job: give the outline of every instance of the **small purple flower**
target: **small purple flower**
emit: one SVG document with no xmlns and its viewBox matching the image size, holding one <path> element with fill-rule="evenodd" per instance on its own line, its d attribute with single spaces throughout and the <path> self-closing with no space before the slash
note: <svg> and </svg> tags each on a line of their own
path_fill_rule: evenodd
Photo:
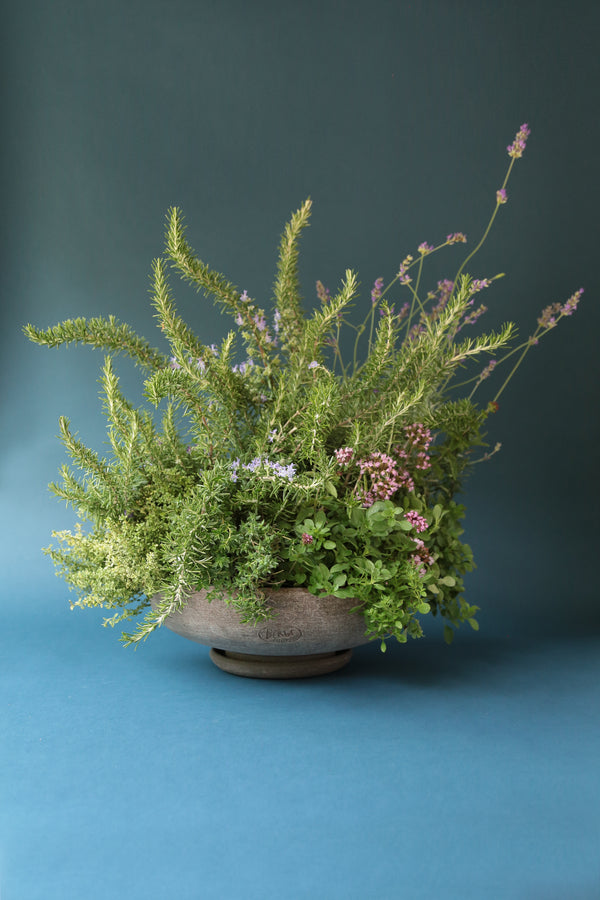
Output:
<svg viewBox="0 0 600 900">
<path fill-rule="evenodd" d="M 474 279 L 471 284 L 471 293 L 475 293 L 490 286 L 491 282 L 491 279 Z"/>
<path fill-rule="evenodd" d="M 447 234 L 446 241 L 448 244 L 461 243 L 466 243 L 467 239 L 465 235 L 459 231 L 455 233 Z"/>
<path fill-rule="evenodd" d="M 274 313 L 273 320 L 273 329 L 276 335 L 279 334 L 280 325 L 281 319 L 281 314 L 277 308 Z"/>
<path fill-rule="evenodd" d="M 482 315 L 487 311 L 487 306 L 481 305 L 467 316 L 464 319 L 462 325 L 467 325 L 474 324 L 479 318 Z"/>
<path fill-rule="evenodd" d="M 314 369 L 319 367 L 319 365 L 318 361 L 314 360 L 308 364 L 308 369 Z"/>
<path fill-rule="evenodd" d="M 419 254 L 426 255 L 434 250 L 433 246 L 426 242 L 422 242 L 418 247 Z"/>
<path fill-rule="evenodd" d="M 401 264 L 398 271 L 397 275 L 398 279 L 402 284 L 406 284 L 410 283 L 412 279 L 408 274 L 408 269 L 414 258 L 409 254 L 405 258 Z"/>
<path fill-rule="evenodd" d="M 240 312 L 238 314 L 235 319 L 236 323 L 238 326 L 242 326 L 244 322 L 244 320 Z"/>
<path fill-rule="evenodd" d="M 489 364 L 483 369 L 479 377 L 479 382 L 486 379 L 490 376 L 497 364 L 497 360 L 491 360 Z"/>
<path fill-rule="evenodd" d="M 507 148 L 508 155 L 515 159 L 522 157 L 524 151 L 526 147 L 526 143 L 530 133 L 530 129 L 527 123 L 523 123 L 519 131 L 518 131 L 512 144 L 510 144 Z"/>
<path fill-rule="evenodd" d="M 242 468 L 246 470 L 251 472 L 255 472 L 257 468 L 261 465 L 262 460 L 260 456 L 256 456 L 249 464 L 244 464 Z"/>
<path fill-rule="evenodd" d="M 237 364 L 232 367 L 232 371 L 239 374 L 244 375 L 254 364 L 253 359 L 249 359 L 244 362 Z"/>
<path fill-rule="evenodd" d="M 330 292 L 323 284 L 319 279 L 316 283 L 316 289 L 317 295 L 319 299 L 323 304 L 327 304 L 330 299 Z"/>
<path fill-rule="evenodd" d="M 401 308 L 399 313 L 398 314 L 398 319 L 401 320 L 407 316 L 409 312 L 410 308 L 410 305 L 407 301 Z"/>
<path fill-rule="evenodd" d="M 380 277 L 375 280 L 373 287 L 371 291 L 371 302 L 374 307 L 381 296 L 383 288 L 384 282 L 384 278 Z"/>
<path fill-rule="evenodd" d="M 577 307 L 583 293 L 585 289 L 581 288 L 573 294 L 565 303 L 562 307 L 561 311 L 563 315 L 571 316 Z"/>
<path fill-rule="evenodd" d="M 314 540 L 313 536 L 306 532 L 302 534 L 302 542 L 304 545 L 308 545 L 312 544 Z"/>
<path fill-rule="evenodd" d="M 506 189 L 502 188 L 496 191 L 496 200 L 498 204 L 503 204 L 507 202 L 507 193 Z"/>
<path fill-rule="evenodd" d="M 540 326 L 544 328 L 553 328 L 557 323 L 556 316 L 560 314 L 562 310 L 562 305 L 559 303 L 553 303 L 546 307 L 545 307 L 537 321 Z"/>
<path fill-rule="evenodd" d="M 173 370 L 178 370 L 182 368 L 178 361 L 177 361 L 175 357 L 171 357 L 169 361 L 169 367 Z"/>
<path fill-rule="evenodd" d="M 249 302 L 250 299 L 246 290 L 244 290 L 240 296 L 240 300 L 245 303 Z"/>
<path fill-rule="evenodd" d="M 266 320 L 263 314 L 260 315 L 258 314 L 253 317 L 253 320 L 257 327 L 260 332 L 264 331 L 266 327 Z"/>
<path fill-rule="evenodd" d="M 279 477 L 286 478 L 291 482 L 294 478 L 296 473 L 296 469 L 294 464 L 292 463 L 285 466 L 279 463 L 268 463 L 272 469 Z"/>
</svg>

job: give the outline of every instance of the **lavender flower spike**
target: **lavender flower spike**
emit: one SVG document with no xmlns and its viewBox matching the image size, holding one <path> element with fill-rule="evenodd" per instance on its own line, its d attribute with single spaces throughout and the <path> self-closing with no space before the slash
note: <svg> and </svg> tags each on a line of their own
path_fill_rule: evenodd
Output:
<svg viewBox="0 0 600 900">
<path fill-rule="evenodd" d="M 384 283 L 384 278 L 380 277 L 375 280 L 373 287 L 371 291 L 371 301 L 373 306 L 375 305 L 381 296 Z"/>
<path fill-rule="evenodd" d="M 519 131 L 518 131 L 512 144 L 510 144 L 507 148 L 508 155 L 515 159 L 521 158 L 526 147 L 526 143 L 530 133 L 530 129 L 527 123 L 523 123 Z"/>
</svg>

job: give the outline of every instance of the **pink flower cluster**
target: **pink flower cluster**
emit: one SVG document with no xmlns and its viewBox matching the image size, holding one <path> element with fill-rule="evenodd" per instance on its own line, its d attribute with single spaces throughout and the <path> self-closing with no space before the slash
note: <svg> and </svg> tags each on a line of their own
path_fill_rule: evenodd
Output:
<svg viewBox="0 0 600 900">
<path fill-rule="evenodd" d="M 348 446 L 335 451 L 336 460 L 342 466 L 347 468 L 353 461 L 359 470 L 359 481 L 353 491 L 362 502 L 363 507 L 371 507 L 376 501 L 389 499 L 402 487 L 407 493 L 415 490 L 415 483 L 411 471 L 428 469 L 432 464 L 428 452 L 432 439 L 431 431 L 419 422 L 405 427 L 405 444 L 394 449 L 395 458 L 380 451 L 374 451 L 364 459 L 354 460 L 354 450 Z"/>
<path fill-rule="evenodd" d="M 428 450 L 433 438 L 430 430 L 420 423 L 415 423 L 405 427 L 406 443 L 404 447 L 399 447 L 395 448 L 396 455 L 408 465 L 414 466 L 415 469 L 425 470 L 431 467 L 431 461 Z"/>
<path fill-rule="evenodd" d="M 353 449 L 348 447 L 344 447 L 346 448 L 341 448 L 335 451 L 335 455 L 338 462 L 342 465 L 348 465 L 352 461 L 354 453 Z"/>
<path fill-rule="evenodd" d="M 360 470 L 360 474 L 368 479 L 369 485 L 367 489 L 357 488 L 357 497 L 362 500 L 364 507 L 371 507 L 376 501 L 390 499 L 401 486 L 408 486 L 409 481 L 413 486 L 407 489 L 411 490 L 415 487 L 407 470 L 400 474 L 392 457 L 379 451 L 374 451 L 364 460 L 357 461 Z"/>
<path fill-rule="evenodd" d="M 412 554 L 411 559 L 419 571 L 419 574 L 422 578 L 426 573 L 426 567 L 431 565 L 434 563 L 434 559 L 422 539 L 416 538 L 414 540 L 416 547 L 416 551 Z"/>
<path fill-rule="evenodd" d="M 414 510 L 410 510 L 405 513 L 404 518 L 410 522 L 418 533 L 425 531 L 428 527 L 426 519 Z"/>
</svg>

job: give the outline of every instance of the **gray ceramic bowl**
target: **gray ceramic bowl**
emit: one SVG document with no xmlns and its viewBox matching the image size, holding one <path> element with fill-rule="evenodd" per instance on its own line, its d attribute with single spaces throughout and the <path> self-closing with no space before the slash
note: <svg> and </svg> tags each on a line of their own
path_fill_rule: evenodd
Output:
<svg viewBox="0 0 600 900">
<path fill-rule="evenodd" d="M 276 614 L 274 618 L 256 626 L 241 623 L 236 609 L 216 597 L 209 602 L 205 590 L 192 594 L 183 610 L 172 614 L 164 622 L 169 629 L 186 638 L 212 647 L 211 658 L 217 666 L 233 674 L 264 678 L 291 678 L 322 674 L 337 670 L 348 662 L 353 648 L 369 642 L 370 638 L 365 632 L 365 621 L 360 613 L 349 613 L 357 601 L 332 597 L 318 598 L 301 588 L 286 588 L 275 591 L 265 591 L 268 602 Z M 158 595 L 152 599 L 153 605 L 160 599 Z"/>
</svg>

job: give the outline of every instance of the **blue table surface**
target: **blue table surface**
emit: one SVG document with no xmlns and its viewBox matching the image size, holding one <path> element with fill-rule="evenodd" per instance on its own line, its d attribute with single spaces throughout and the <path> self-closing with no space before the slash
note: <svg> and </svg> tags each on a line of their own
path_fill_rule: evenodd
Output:
<svg viewBox="0 0 600 900">
<path fill-rule="evenodd" d="M 32 607 L 32 616 L 12 602 L 3 609 L 0 666 L 2 701 L 0 792 L 0 897 L 4 900 L 110 900 L 315 898 L 357 900 L 372 898 L 587 900 L 600 897 L 600 635 L 532 638 L 461 634 L 449 649 L 437 635 L 380 652 L 377 644 L 356 649 L 349 667 L 332 676 L 285 682 L 243 679 L 220 672 L 209 660 L 208 650 L 162 629 L 136 651 L 123 649 L 114 632 L 100 627 L 92 612 L 71 611 L 61 603 Z"/>
</svg>

